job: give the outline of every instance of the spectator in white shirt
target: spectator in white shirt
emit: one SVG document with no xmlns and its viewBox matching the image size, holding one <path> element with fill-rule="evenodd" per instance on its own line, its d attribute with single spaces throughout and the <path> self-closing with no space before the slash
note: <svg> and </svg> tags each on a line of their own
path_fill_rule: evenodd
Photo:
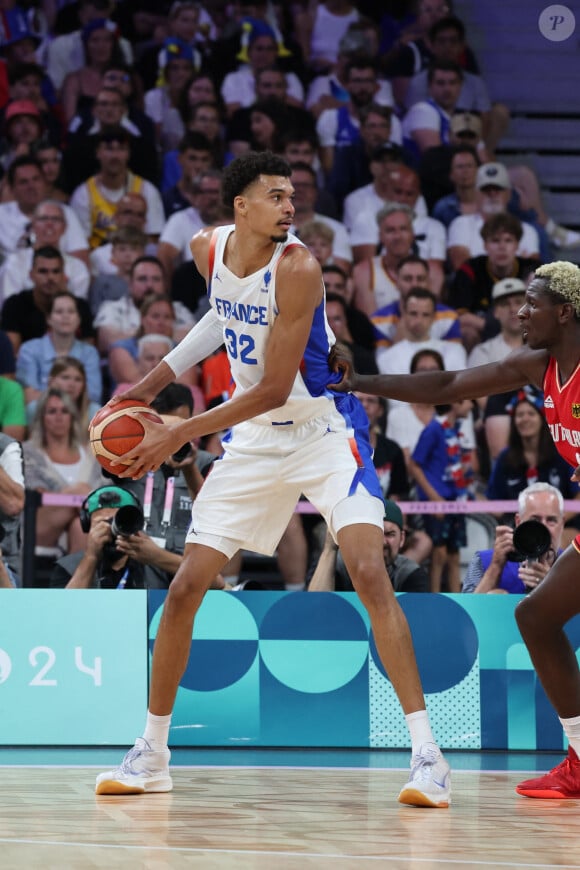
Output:
<svg viewBox="0 0 580 870">
<path fill-rule="evenodd" d="M 10 188 L 14 200 L 0 204 L 0 254 L 4 257 L 20 248 L 29 246 L 31 242 L 30 235 L 30 224 L 36 208 L 45 198 L 46 184 L 40 164 L 35 158 L 25 155 L 15 159 L 10 166 L 7 175 Z M 87 239 L 77 216 L 71 207 L 63 204 L 66 226 L 60 245 L 61 250 L 88 263 L 88 246 Z"/>
<path fill-rule="evenodd" d="M 330 173 L 333 163 L 335 149 L 348 146 L 360 139 L 360 114 L 362 109 L 377 101 L 380 88 L 377 73 L 376 63 L 369 57 L 359 57 L 351 60 L 348 64 L 345 75 L 345 86 L 350 99 L 338 107 L 324 110 L 318 119 L 316 127 L 321 146 L 321 162 L 326 173 Z M 402 143 L 399 121 L 393 116 L 391 124 L 390 140 L 398 144 Z"/>
<path fill-rule="evenodd" d="M 239 108 L 252 105 L 256 100 L 255 85 L 255 75 L 257 70 L 266 67 L 271 67 L 275 62 L 279 52 L 279 48 L 272 28 L 265 22 L 258 19 L 252 19 L 252 28 L 249 38 L 247 53 L 247 63 L 242 64 L 239 69 L 226 75 L 221 88 L 221 93 L 229 118 Z M 293 73 L 287 73 L 288 90 L 287 103 L 302 107 L 304 99 L 304 89 L 298 77 Z"/>
<path fill-rule="evenodd" d="M 456 271 L 467 259 L 485 254 L 484 241 L 480 232 L 486 218 L 498 213 L 506 211 L 511 193 L 511 182 L 506 168 L 502 163 L 490 162 L 479 167 L 476 179 L 477 197 L 476 201 L 477 213 L 458 216 L 450 223 L 448 234 L 448 253 L 452 268 Z M 536 230 L 530 223 L 522 222 L 522 236 L 516 254 L 525 258 L 539 258 L 539 238 Z"/>
<path fill-rule="evenodd" d="M 428 216 L 417 214 L 421 201 L 420 184 L 418 174 L 407 166 L 401 164 L 391 168 L 387 175 L 385 190 L 389 202 L 394 202 L 408 206 L 413 212 L 413 230 L 418 254 L 429 263 L 430 283 L 432 291 L 439 297 L 443 285 L 444 275 L 443 269 L 446 257 L 446 229 L 440 222 Z M 379 240 L 377 224 L 370 221 L 368 212 L 361 208 L 351 226 L 350 235 L 354 259 L 356 263 L 362 258 L 371 256 L 376 249 Z M 348 196 L 345 205 L 345 211 L 352 208 L 353 201 Z M 355 199 L 356 192 L 349 196 Z"/>
<path fill-rule="evenodd" d="M 389 348 L 377 348 L 376 359 L 379 372 L 386 374 L 400 374 L 409 372 L 411 361 L 417 351 L 424 349 L 437 350 L 442 356 L 446 370 L 460 370 L 466 368 L 466 351 L 458 342 L 430 338 L 430 331 L 435 318 L 437 299 L 431 292 L 421 287 L 409 292 L 402 304 L 402 319 L 405 331 L 409 337 L 398 341 Z"/>
<path fill-rule="evenodd" d="M 429 67 L 428 76 L 429 99 L 417 103 L 410 108 L 402 121 L 403 143 L 409 150 L 413 150 L 417 157 L 430 148 L 445 144 L 450 144 L 450 119 L 457 106 L 463 82 L 463 72 L 459 65 L 450 61 L 436 61 Z"/>
<path fill-rule="evenodd" d="M 61 249 L 62 240 L 66 227 L 66 218 L 62 203 L 46 199 L 36 207 L 30 225 L 32 245 L 10 253 L 0 269 L 0 301 L 4 301 L 8 297 L 19 292 L 28 284 L 34 249 L 48 245 Z M 76 297 L 87 299 L 90 275 L 87 265 L 78 258 L 63 252 L 64 270 L 67 280 L 67 287 Z"/>
</svg>

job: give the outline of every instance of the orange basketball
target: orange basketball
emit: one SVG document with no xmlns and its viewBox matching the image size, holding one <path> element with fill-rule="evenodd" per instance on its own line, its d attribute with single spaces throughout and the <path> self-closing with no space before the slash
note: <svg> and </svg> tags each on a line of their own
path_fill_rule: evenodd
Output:
<svg viewBox="0 0 580 870">
<path fill-rule="evenodd" d="M 102 467 L 114 474 L 119 472 L 123 466 L 112 467 L 110 463 L 137 446 L 143 438 L 144 429 L 139 420 L 128 415 L 128 411 L 136 412 L 150 421 L 162 423 L 161 417 L 145 403 L 135 400 L 124 400 L 112 407 L 106 406 L 95 415 L 89 429 L 89 439 L 91 448 L 97 460 Z"/>
</svg>

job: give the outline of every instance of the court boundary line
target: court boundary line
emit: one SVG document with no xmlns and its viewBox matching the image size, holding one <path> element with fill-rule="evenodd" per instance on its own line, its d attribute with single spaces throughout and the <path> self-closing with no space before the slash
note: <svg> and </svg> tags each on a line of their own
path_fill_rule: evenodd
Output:
<svg viewBox="0 0 580 870">
<path fill-rule="evenodd" d="M 267 850 L 219 849 L 192 847 L 175 847 L 148 845 L 130 845 L 90 842 L 37 840 L 26 838 L 8 838 L 0 837 L 0 843 L 7 845 L 57 846 L 63 848 L 78 848 L 120 850 L 135 852 L 148 851 L 157 851 L 167 853 L 176 853 L 265 857 L 340 860 L 371 862 L 381 861 L 390 863 L 410 860 L 409 856 L 375 855 L 370 856 L 354 854 L 300 852 Z M 523 870 L 579 870 L 580 864 L 531 864 L 530 863 L 471 860 L 467 862 L 472 866 L 502 868 L 523 868 Z M 466 859 L 419 857 L 412 857 L 413 864 L 427 863 L 448 866 L 456 865 L 465 867 Z"/>
<path fill-rule="evenodd" d="M 262 771 L 269 770 L 302 771 L 357 772 L 366 771 L 371 773 L 394 772 L 401 772 L 408 773 L 410 767 L 366 767 L 302 766 L 274 765 L 170 765 L 171 771 L 176 774 L 181 771 L 210 770 L 258 770 Z M 104 762 L 100 764 L 0 764 L 0 769 L 73 769 L 102 770 Z M 524 769 L 520 770 L 500 770 L 490 769 L 452 768 L 451 773 L 455 776 L 459 774 L 512 774 L 519 775 L 528 773 L 537 774 L 545 771 L 541 770 Z"/>
</svg>

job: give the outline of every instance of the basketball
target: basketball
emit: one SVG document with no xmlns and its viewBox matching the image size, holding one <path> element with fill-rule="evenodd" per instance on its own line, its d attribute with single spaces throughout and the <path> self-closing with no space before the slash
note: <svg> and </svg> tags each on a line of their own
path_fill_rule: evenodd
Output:
<svg viewBox="0 0 580 870">
<path fill-rule="evenodd" d="M 106 406 L 97 413 L 93 419 L 89 428 L 89 440 L 91 448 L 97 460 L 102 467 L 113 474 L 119 471 L 123 466 L 112 467 L 110 463 L 137 446 L 143 438 L 144 429 L 139 420 L 129 415 L 129 411 L 138 413 L 150 421 L 162 423 L 161 417 L 145 403 L 135 400 L 124 400 L 112 407 Z"/>
</svg>

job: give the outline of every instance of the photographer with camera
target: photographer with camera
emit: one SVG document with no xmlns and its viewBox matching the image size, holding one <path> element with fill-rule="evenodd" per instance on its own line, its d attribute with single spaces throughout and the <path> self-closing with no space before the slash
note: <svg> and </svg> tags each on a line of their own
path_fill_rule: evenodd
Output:
<svg viewBox="0 0 580 870">
<path fill-rule="evenodd" d="M 521 491 L 518 498 L 519 510 L 515 517 L 515 530 L 506 525 L 497 525 L 493 549 L 477 551 L 469 564 L 463 583 L 462 592 L 527 594 L 542 581 L 561 552 L 561 541 L 564 524 L 564 506 L 562 494 L 558 489 L 548 483 L 538 482 Z"/>
<path fill-rule="evenodd" d="M 151 472 L 139 479 L 115 478 L 116 484 L 136 496 L 143 506 L 145 522 L 144 529 L 157 545 L 173 553 L 183 554 L 186 535 L 190 527 L 192 505 L 215 458 L 213 454 L 199 449 L 192 443 L 187 442 L 174 454 L 166 459 L 157 471 Z M 194 404 L 191 390 L 183 384 L 172 383 L 163 389 L 151 403 L 151 407 L 165 419 L 174 418 L 188 419 L 192 416 Z"/>
<path fill-rule="evenodd" d="M 181 557 L 160 547 L 143 530 L 144 516 L 142 507 L 136 496 L 116 485 L 99 487 L 87 496 L 80 510 L 81 527 L 88 535 L 86 550 L 65 556 L 56 562 L 51 576 L 50 587 L 123 589 L 166 588 L 180 565 Z"/>
</svg>

